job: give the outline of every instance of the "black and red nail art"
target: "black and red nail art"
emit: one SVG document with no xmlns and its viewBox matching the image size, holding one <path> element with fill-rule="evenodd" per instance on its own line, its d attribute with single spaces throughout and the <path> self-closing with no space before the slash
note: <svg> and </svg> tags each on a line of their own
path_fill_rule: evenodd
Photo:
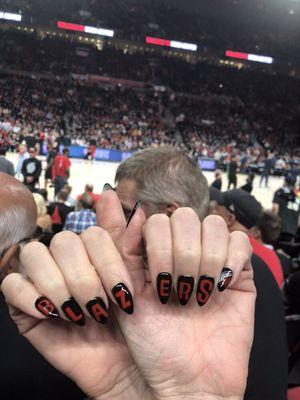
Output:
<svg viewBox="0 0 300 400">
<path fill-rule="evenodd" d="M 214 278 L 206 275 L 202 275 L 199 279 L 197 289 L 197 293 L 196 295 L 197 301 L 200 306 L 204 306 L 207 303 L 214 288 L 215 280 Z"/>
<path fill-rule="evenodd" d="M 102 324 L 106 324 L 108 319 L 108 309 L 105 303 L 101 298 L 97 297 L 95 297 L 95 298 L 89 301 L 86 305 L 86 307 L 90 315 L 98 322 Z"/>
<path fill-rule="evenodd" d="M 231 281 L 233 276 L 233 272 L 231 269 L 224 267 L 221 273 L 218 283 L 218 290 L 221 292 L 225 290 L 227 288 Z"/>
<path fill-rule="evenodd" d="M 157 277 L 157 290 L 159 298 L 162 304 L 166 304 L 168 301 L 171 293 L 172 287 L 172 276 L 170 273 L 162 272 Z"/>
<path fill-rule="evenodd" d="M 59 312 L 50 300 L 43 296 L 37 299 L 35 303 L 35 306 L 38 311 L 45 316 L 51 318 L 59 318 Z"/>
<path fill-rule="evenodd" d="M 128 314 L 133 314 L 134 310 L 134 305 L 132 296 L 130 291 L 127 286 L 123 283 L 118 283 L 120 284 L 115 285 L 112 290 L 112 293 L 117 302 L 122 310 Z"/>
<path fill-rule="evenodd" d="M 191 296 L 194 289 L 194 278 L 190 276 L 185 276 L 181 275 L 178 279 L 177 286 L 177 293 L 179 301 L 181 305 L 186 305 L 188 302 Z"/>
<path fill-rule="evenodd" d="M 81 326 L 85 325 L 85 317 L 83 312 L 81 308 L 74 298 L 69 298 L 71 299 L 66 300 L 61 307 L 64 313 L 67 317 L 69 320 L 78 325 Z"/>
</svg>

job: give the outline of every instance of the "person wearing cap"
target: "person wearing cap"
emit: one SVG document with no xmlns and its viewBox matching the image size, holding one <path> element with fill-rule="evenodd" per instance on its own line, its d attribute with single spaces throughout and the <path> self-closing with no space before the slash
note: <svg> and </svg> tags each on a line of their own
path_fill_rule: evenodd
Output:
<svg viewBox="0 0 300 400">
<path fill-rule="evenodd" d="M 233 190 L 222 193 L 211 192 L 211 199 L 216 201 L 215 209 L 215 213 L 223 217 L 226 222 L 230 232 L 237 231 L 242 231 L 248 234 L 254 253 L 268 266 L 280 288 L 281 288 L 284 280 L 282 268 L 278 257 L 272 249 L 268 248 L 254 238 L 252 230 L 258 222 L 261 216 L 263 210 L 261 205 L 254 197 L 244 190 L 238 189 Z"/>
<path fill-rule="evenodd" d="M 296 178 L 292 175 L 288 175 L 285 179 L 283 187 L 277 190 L 274 195 L 272 208 L 272 212 L 280 217 L 282 221 L 282 227 L 280 241 L 292 241 L 297 232 L 299 226 L 300 206 L 300 199 L 296 196 L 295 191 Z"/>
<path fill-rule="evenodd" d="M 41 161 L 36 158 L 36 149 L 32 147 L 29 151 L 30 158 L 26 159 L 23 163 L 21 171 L 24 177 L 24 184 L 33 192 L 35 188 L 38 183 L 39 183 L 39 179 L 42 171 L 42 166 Z"/>
</svg>

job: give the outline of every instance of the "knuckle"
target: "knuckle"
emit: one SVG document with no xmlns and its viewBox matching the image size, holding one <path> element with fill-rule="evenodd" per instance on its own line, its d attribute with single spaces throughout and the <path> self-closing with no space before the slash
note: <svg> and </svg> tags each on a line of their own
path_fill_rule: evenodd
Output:
<svg viewBox="0 0 300 400">
<path fill-rule="evenodd" d="M 223 266 L 225 263 L 225 256 L 224 258 L 221 254 L 213 253 L 205 253 L 207 254 L 203 254 L 201 260 L 201 264 L 207 265 L 209 266 L 213 265 L 214 266 Z"/>
<path fill-rule="evenodd" d="M 42 243 L 35 241 L 34 241 L 27 244 L 23 247 L 21 248 L 20 255 L 20 259 L 22 263 L 22 264 L 26 264 L 28 260 L 31 260 L 37 254 L 41 254 L 39 253 L 43 252 L 48 249 Z"/>
<path fill-rule="evenodd" d="M 195 218 L 198 220 L 199 220 L 198 216 L 194 210 L 192 208 L 188 207 L 180 207 L 175 210 L 171 217 L 171 220 L 173 220 L 179 217 L 190 218 Z"/>
<path fill-rule="evenodd" d="M 227 229 L 227 226 L 225 221 L 221 216 L 217 215 L 208 215 L 203 221 L 203 223 L 202 223 L 204 227 L 208 225 L 211 225 L 215 227 L 216 229 L 225 228 Z"/>
<path fill-rule="evenodd" d="M 18 292 L 22 291 L 22 287 L 20 279 L 19 280 L 20 276 L 18 273 L 11 273 L 5 277 L 1 285 L 1 291 L 2 289 L 4 295 L 7 296 L 8 296 L 11 291 L 15 291 L 16 293 L 20 293 Z"/>
<path fill-rule="evenodd" d="M 178 259 L 189 261 L 199 261 L 200 263 L 201 255 L 200 248 L 199 250 L 191 248 L 174 248 L 174 257 Z"/>
<path fill-rule="evenodd" d="M 54 236 L 51 241 L 50 246 L 50 250 L 64 248 L 69 244 L 73 244 L 71 245 L 74 246 L 74 240 L 78 241 L 78 234 L 77 236 L 74 232 L 68 231 L 62 231 Z"/>
<path fill-rule="evenodd" d="M 96 226 L 91 226 L 93 227 L 89 227 L 82 235 L 82 239 L 84 242 L 99 241 L 109 240 L 110 238 L 110 236 L 108 232 L 104 229 L 100 227 Z"/>
<path fill-rule="evenodd" d="M 152 226 L 154 223 L 154 225 L 161 224 L 169 224 L 169 218 L 167 215 L 163 214 L 155 214 L 151 216 L 150 216 L 147 221 L 146 223 L 148 227 Z"/>
</svg>

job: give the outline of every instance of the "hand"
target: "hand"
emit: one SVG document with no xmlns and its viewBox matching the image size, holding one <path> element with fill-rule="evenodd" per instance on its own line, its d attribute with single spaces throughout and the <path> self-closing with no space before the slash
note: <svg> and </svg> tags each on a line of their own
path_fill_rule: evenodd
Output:
<svg viewBox="0 0 300 400">
<path fill-rule="evenodd" d="M 144 227 L 144 235 L 147 251 L 149 271 L 145 271 L 140 244 L 139 222 L 143 213 L 139 209 L 126 231 L 124 216 L 114 192 L 108 191 L 103 194 L 98 206 L 98 223 L 110 232 L 125 261 L 135 287 L 135 312 L 130 318 L 119 312 L 117 317 L 126 340 L 133 356 L 148 384 L 157 397 L 163 399 L 242 399 L 245 391 L 250 351 L 253 339 L 254 315 L 256 292 L 253 281 L 253 274 L 250 261 L 252 252 L 248 237 L 240 231 L 229 234 L 225 222 L 219 216 L 209 216 L 201 225 L 194 211 L 186 208 L 178 209 L 170 219 L 163 215 L 155 215 L 149 218 Z M 232 281 L 225 291 L 220 292 L 215 288 L 209 300 L 208 295 L 210 283 L 202 279 L 202 292 L 198 294 L 198 302 L 204 306 L 199 307 L 194 296 L 190 299 L 189 304 L 183 307 L 172 297 L 167 305 L 160 304 L 156 291 L 157 279 L 158 274 L 164 272 L 171 274 L 176 288 L 178 276 L 182 275 L 194 277 L 196 285 L 199 276 L 208 275 L 217 283 L 224 265 L 233 271 Z M 92 262 L 96 262 L 96 253 L 89 252 Z"/>
<path fill-rule="evenodd" d="M 26 179 L 27 183 L 32 183 L 33 181 L 33 177 L 31 176 L 27 176 Z"/>
<path fill-rule="evenodd" d="M 85 304 L 97 297 L 102 298 L 96 306 L 94 317 L 102 323 L 106 322 L 108 300 L 102 283 L 90 262 L 81 239 L 71 232 L 63 232 L 55 237 L 51 244 L 50 253 L 44 245 L 37 242 L 30 243 L 22 249 L 20 257 L 26 277 L 16 273 L 8 275 L 4 280 L 1 288 L 9 304 L 11 315 L 19 330 L 32 344 L 53 366 L 72 379 L 90 397 L 102 399 L 151 399 L 139 371 L 129 352 L 121 332 L 111 313 L 108 326 L 102 326 L 91 317 Z M 103 265 L 126 271 L 118 252 L 108 234 L 99 228 L 101 241 L 97 243 L 98 250 L 104 247 L 106 256 L 102 258 Z M 68 304 L 66 316 L 62 309 L 63 303 L 72 296 L 78 303 Z M 121 276 L 116 281 L 127 281 L 127 276 Z M 63 319 L 55 318 L 59 314 Z M 83 324 L 86 319 L 85 327 L 79 326 Z M 42 295 L 48 299 L 41 299 Z M 107 288 L 109 294 L 111 287 Z"/>
</svg>

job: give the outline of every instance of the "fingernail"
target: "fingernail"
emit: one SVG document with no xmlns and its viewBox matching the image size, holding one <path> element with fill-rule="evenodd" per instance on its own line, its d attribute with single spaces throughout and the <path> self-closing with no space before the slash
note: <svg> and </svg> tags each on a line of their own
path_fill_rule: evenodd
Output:
<svg viewBox="0 0 300 400">
<path fill-rule="evenodd" d="M 51 301 L 45 297 L 40 297 L 36 300 L 35 305 L 36 309 L 42 314 L 47 317 L 52 318 L 59 318 L 59 313 L 58 311 Z"/>
<path fill-rule="evenodd" d="M 218 290 L 221 292 L 225 290 L 227 288 L 231 281 L 233 276 L 233 271 L 230 269 L 225 267 L 222 271 L 218 282 Z"/>
<path fill-rule="evenodd" d="M 157 277 L 157 290 L 159 298 L 162 304 L 166 304 L 168 301 L 171 293 L 172 287 L 172 276 L 170 273 L 162 272 Z"/>
<path fill-rule="evenodd" d="M 114 190 L 112 186 L 108 183 L 105 183 L 103 187 L 102 192 L 103 193 L 106 191 L 110 190 Z"/>
<path fill-rule="evenodd" d="M 123 283 L 118 283 L 120 284 L 115 285 L 112 290 L 112 293 L 117 302 L 122 310 L 128 314 L 133 314 L 134 310 L 133 298 L 127 286 Z"/>
<path fill-rule="evenodd" d="M 90 315 L 98 322 L 102 324 L 106 324 L 108 319 L 108 309 L 105 303 L 101 298 L 97 297 L 95 297 L 95 298 L 89 301 L 86 305 L 86 307 Z"/>
<path fill-rule="evenodd" d="M 81 326 L 85 325 L 85 317 L 83 312 L 81 308 L 74 298 L 69 298 L 71 299 L 66 300 L 61 307 L 64 313 L 67 317 L 69 320 L 78 325 Z"/>
<path fill-rule="evenodd" d="M 139 200 L 135 205 L 130 214 L 126 225 L 126 229 L 128 227 L 137 210 L 137 209 L 142 207 L 142 201 Z"/>
<path fill-rule="evenodd" d="M 181 305 L 186 305 L 188 302 L 192 294 L 194 287 L 194 278 L 190 276 L 185 276 L 181 275 L 178 279 L 177 288 L 177 292 L 179 301 Z"/>
<path fill-rule="evenodd" d="M 197 289 L 197 294 L 196 296 L 199 306 L 203 306 L 207 303 L 214 288 L 215 280 L 214 278 L 206 275 L 202 275 L 199 279 Z"/>
</svg>

